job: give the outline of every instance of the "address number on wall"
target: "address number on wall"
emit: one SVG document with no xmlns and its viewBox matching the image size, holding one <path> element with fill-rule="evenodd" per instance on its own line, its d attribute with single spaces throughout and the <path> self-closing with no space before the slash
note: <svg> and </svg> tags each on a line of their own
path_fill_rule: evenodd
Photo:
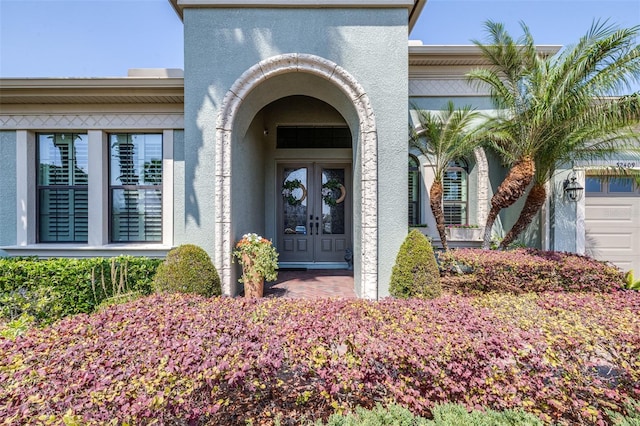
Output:
<svg viewBox="0 0 640 426">
<path fill-rule="evenodd" d="M 616 165 L 617 167 L 628 168 L 635 168 L 638 163 L 634 162 L 617 162 Z"/>
</svg>

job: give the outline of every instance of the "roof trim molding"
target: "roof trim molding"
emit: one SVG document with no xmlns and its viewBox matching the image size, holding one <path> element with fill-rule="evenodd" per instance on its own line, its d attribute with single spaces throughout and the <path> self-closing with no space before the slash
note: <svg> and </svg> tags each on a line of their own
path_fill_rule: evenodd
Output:
<svg viewBox="0 0 640 426">
<path fill-rule="evenodd" d="M 480 48 L 475 45 L 409 45 L 409 65 L 489 65 Z M 563 47 L 560 45 L 538 45 L 536 48 L 539 54 L 545 57 L 553 56 Z"/>
<path fill-rule="evenodd" d="M 182 88 L 184 85 L 184 78 L 161 78 L 153 77 L 149 78 L 133 77 L 93 78 L 15 78 L 0 78 L 0 95 L 11 89 L 28 87 L 41 89 L 54 88 L 71 88 L 84 89 L 97 88 L 106 89 L 111 88 L 115 89 L 120 88 L 155 88 L 159 89 L 166 88 Z"/>
<path fill-rule="evenodd" d="M 409 19 L 410 29 L 415 24 L 427 0 L 168 0 L 179 17 L 183 20 L 183 13 L 185 8 L 407 8 L 409 11 Z"/>
<path fill-rule="evenodd" d="M 26 104 L 33 103 L 93 103 L 96 97 L 103 97 L 107 103 L 116 98 L 120 102 L 124 100 L 131 103 L 162 102 L 176 103 L 176 99 L 184 99 L 184 78 L 141 78 L 129 77 L 126 78 L 0 78 L 0 104 L 4 105 L 16 103 Z M 141 100 L 145 98 L 150 98 L 146 102 Z M 62 102 L 60 97 L 65 98 Z"/>
<path fill-rule="evenodd" d="M 427 1 L 428 0 L 415 0 L 412 8 L 409 15 L 409 32 L 411 32 L 418 20 Z"/>
</svg>

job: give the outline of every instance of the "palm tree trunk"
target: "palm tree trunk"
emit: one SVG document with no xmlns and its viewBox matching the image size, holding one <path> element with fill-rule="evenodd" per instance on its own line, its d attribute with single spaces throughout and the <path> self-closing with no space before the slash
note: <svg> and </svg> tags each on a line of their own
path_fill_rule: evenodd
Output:
<svg viewBox="0 0 640 426">
<path fill-rule="evenodd" d="M 488 215 L 486 220 L 484 234 L 483 238 L 482 249 L 489 250 L 491 243 L 491 230 L 496 218 L 498 213 L 499 213 L 499 209 L 495 209 L 492 207 Z"/>
<path fill-rule="evenodd" d="M 430 189 L 430 206 L 436 222 L 436 227 L 440 237 L 443 248 L 446 252 L 448 249 L 445 231 L 445 220 L 442 205 L 443 190 L 442 181 L 434 180 Z"/>
<path fill-rule="evenodd" d="M 513 226 L 502 241 L 500 245 L 500 249 L 506 249 L 529 225 L 546 200 L 546 190 L 543 183 L 535 183 L 531 189 L 528 195 L 523 208 L 516 223 Z"/>
<path fill-rule="evenodd" d="M 491 234 L 492 228 L 496 218 L 501 210 L 512 205 L 525 193 L 526 189 L 533 179 L 535 172 L 535 161 L 529 156 L 525 156 L 513 165 L 493 196 L 491 200 L 491 208 L 488 215 L 485 227 L 485 233 L 482 248 L 486 250 L 490 248 Z"/>
</svg>

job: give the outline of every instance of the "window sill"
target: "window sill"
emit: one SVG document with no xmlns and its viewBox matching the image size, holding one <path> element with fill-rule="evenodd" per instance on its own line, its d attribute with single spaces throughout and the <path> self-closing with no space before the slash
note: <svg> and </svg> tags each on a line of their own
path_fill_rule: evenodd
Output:
<svg viewBox="0 0 640 426">
<path fill-rule="evenodd" d="M 127 244 L 117 243 L 100 246 L 94 246 L 74 244 L 60 244 L 44 243 L 42 244 L 34 244 L 22 246 L 8 246 L 0 247 L 0 255 L 5 254 L 11 256 L 34 256 L 46 258 L 51 257 L 67 257 L 76 258 L 99 257 L 111 257 L 121 255 L 125 255 L 164 258 L 169 250 L 174 247 L 158 244 L 151 244 L 135 243 Z"/>
</svg>

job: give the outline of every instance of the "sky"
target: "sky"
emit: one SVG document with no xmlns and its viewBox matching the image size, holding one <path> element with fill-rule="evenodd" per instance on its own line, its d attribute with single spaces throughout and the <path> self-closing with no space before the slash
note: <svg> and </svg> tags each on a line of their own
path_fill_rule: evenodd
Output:
<svg viewBox="0 0 640 426">
<path fill-rule="evenodd" d="M 0 0 L 0 77 L 111 77 L 126 76 L 128 68 L 183 68 L 183 24 L 167 0 Z M 594 19 L 606 19 L 623 27 L 640 26 L 640 0 L 429 0 L 409 38 L 422 40 L 424 44 L 447 45 L 471 44 L 471 39 L 486 40 L 483 24 L 488 19 L 504 23 L 513 36 L 521 35 L 519 22 L 526 22 L 537 44 L 568 45 L 576 42 L 588 29 Z"/>
</svg>

